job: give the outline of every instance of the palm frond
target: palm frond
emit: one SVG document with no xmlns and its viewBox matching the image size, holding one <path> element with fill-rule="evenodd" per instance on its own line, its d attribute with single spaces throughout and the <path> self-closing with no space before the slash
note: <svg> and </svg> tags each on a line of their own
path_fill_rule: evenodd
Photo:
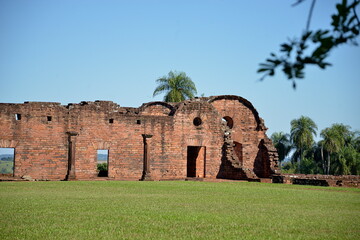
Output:
<svg viewBox="0 0 360 240">
<path fill-rule="evenodd" d="M 160 85 L 154 90 L 153 96 L 160 94 L 165 92 L 164 101 L 169 102 L 179 102 L 184 100 L 188 98 L 193 98 L 197 92 L 195 85 L 192 81 L 190 77 L 189 77 L 183 72 L 170 71 L 167 76 L 163 76 L 155 81 Z"/>
<path fill-rule="evenodd" d="M 153 96 L 155 96 L 169 90 L 170 88 L 168 87 L 170 86 L 164 83 L 160 84 L 155 90 L 154 89 Z"/>
</svg>

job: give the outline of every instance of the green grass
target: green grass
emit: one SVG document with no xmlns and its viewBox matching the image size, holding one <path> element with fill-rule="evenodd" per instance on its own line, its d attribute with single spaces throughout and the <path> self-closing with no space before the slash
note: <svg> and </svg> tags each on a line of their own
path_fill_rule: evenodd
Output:
<svg viewBox="0 0 360 240">
<path fill-rule="evenodd" d="M 108 181 L 84 182 L 0 182 L 0 239 L 208 239 L 360 239 L 360 189 L 313 187 L 289 185 L 250 183 L 242 182 L 223 182 L 219 183 L 171 181 L 167 182 L 128 182 Z"/>
</svg>

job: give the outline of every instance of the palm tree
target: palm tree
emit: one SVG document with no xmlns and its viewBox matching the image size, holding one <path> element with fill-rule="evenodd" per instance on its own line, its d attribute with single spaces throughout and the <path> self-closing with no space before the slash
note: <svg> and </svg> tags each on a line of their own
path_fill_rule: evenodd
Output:
<svg viewBox="0 0 360 240">
<path fill-rule="evenodd" d="M 313 135 L 317 136 L 316 135 L 317 126 L 313 120 L 308 117 L 302 115 L 299 119 L 295 119 L 291 121 L 291 133 L 290 137 L 291 141 L 297 150 L 295 150 L 299 153 L 300 159 L 299 165 L 301 165 L 301 162 L 304 154 L 304 150 L 308 149 L 312 146 L 314 142 Z"/>
<path fill-rule="evenodd" d="M 291 144 L 289 138 L 289 134 L 286 134 L 282 132 L 274 132 L 271 136 L 271 140 L 272 140 L 274 145 L 277 150 L 279 158 L 280 166 L 281 169 L 281 163 L 289 153 L 291 149 Z"/>
<path fill-rule="evenodd" d="M 334 124 L 329 128 L 325 128 L 325 129 L 321 131 L 321 136 L 323 139 L 322 144 L 327 153 L 327 160 L 326 173 L 330 175 L 331 156 L 332 154 L 337 153 L 344 147 L 346 143 L 350 144 L 351 138 L 351 134 L 350 127 L 342 124 Z M 341 165 L 344 162 L 340 162 Z M 341 160 L 345 160 L 343 159 L 338 159 Z"/>
<path fill-rule="evenodd" d="M 320 140 L 317 144 L 319 149 L 320 149 L 320 153 L 321 161 L 322 165 L 323 173 L 326 174 L 327 170 L 324 157 L 324 140 Z"/>
<path fill-rule="evenodd" d="M 155 81 L 159 84 L 153 93 L 153 97 L 161 93 L 166 92 L 164 99 L 165 102 L 180 102 L 184 100 L 189 98 L 193 98 L 197 92 L 195 85 L 191 79 L 191 78 L 186 75 L 185 72 L 176 72 L 170 71 L 167 76 L 163 76 Z"/>
<path fill-rule="evenodd" d="M 343 144 L 341 143 L 345 140 L 343 138 L 341 141 L 341 137 L 338 132 L 331 128 L 327 128 L 321 131 L 321 137 L 323 137 L 323 146 L 327 153 L 327 163 L 326 174 L 328 174 L 330 173 L 330 169 L 331 155 L 332 154 L 339 151 L 341 147 Z"/>
<path fill-rule="evenodd" d="M 323 148 L 322 141 L 317 141 L 319 142 L 315 143 L 314 144 L 307 154 L 307 156 L 309 159 L 313 159 L 314 165 L 314 167 L 312 171 L 315 174 L 324 174 L 326 170 L 325 169 L 325 164 L 323 155 Z"/>
<path fill-rule="evenodd" d="M 356 150 L 360 153 L 360 131 L 354 131 L 352 137 L 352 144 Z"/>
</svg>

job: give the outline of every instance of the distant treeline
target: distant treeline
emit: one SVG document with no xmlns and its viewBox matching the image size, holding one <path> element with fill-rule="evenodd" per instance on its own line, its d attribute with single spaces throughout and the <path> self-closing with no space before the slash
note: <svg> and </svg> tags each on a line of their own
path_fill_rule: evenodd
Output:
<svg viewBox="0 0 360 240">
<path fill-rule="evenodd" d="M 351 127 L 343 124 L 336 123 L 320 131 L 321 140 L 317 142 L 314 139 L 318 132 L 317 126 L 313 120 L 308 117 L 302 116 L 298 119 L 291 120 L 291 129 L 290 134 L 280 132 L 276 132 L 272 134 L 271 138 L 279 154 L 280 165 L 281 165 L 284 173 L 290 173 L 319 174 L 336 175 L 360 175 L 360 132 L 351 130 Z M 289 155 L 290 161 L 284 161 Z"/>
<path fill-rule="evenodd" d="M 7 156 L 1 155 L 0 156 L 0 160 L 5 161 L 13 161 L 14 159 L 14 157 L 13 156 L 9 156 L 5 155 Z"/>
</svg>

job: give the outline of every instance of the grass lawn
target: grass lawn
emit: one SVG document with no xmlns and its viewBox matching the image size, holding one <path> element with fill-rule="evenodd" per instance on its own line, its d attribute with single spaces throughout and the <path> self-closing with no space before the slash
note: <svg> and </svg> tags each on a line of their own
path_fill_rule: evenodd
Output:
<svg viewBox="0 0 360 240">
<path fill-rule="evenodd" d="M 196 182 L 174 181 L 152 182 L 104 181 L 91 182 L 87 181 L 75 182 L 0 182 L 0 239 L 198 239 L 348 239 L 360 239 L 360 189 L 318 187 L 240 182 Z"/>
</svg>

